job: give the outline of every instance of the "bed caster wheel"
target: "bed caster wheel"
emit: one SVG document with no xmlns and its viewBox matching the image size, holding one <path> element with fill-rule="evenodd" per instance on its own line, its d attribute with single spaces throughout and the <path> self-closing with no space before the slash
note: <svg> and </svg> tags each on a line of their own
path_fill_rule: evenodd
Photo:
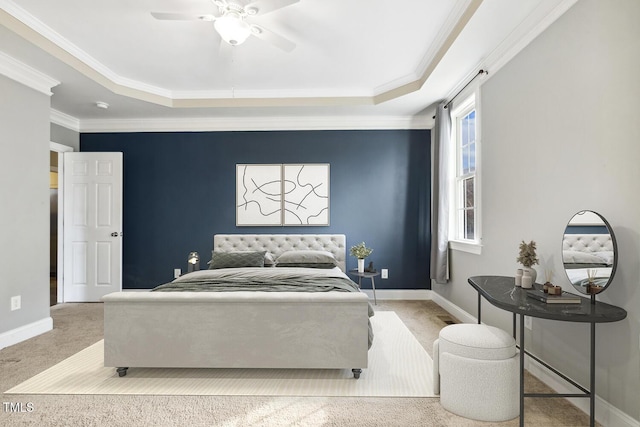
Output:
<svg viewBox="0 0 640 427">
<path fill-rule="evenodd" d="M 362 369 L 352 369 L 353 374 L 355 379 L 359 379 L 362 372 Z"/>
<path fill-rule="evenodd" d="M 129 367 L 120 367 L 122 368 L 117 368 L 116 371 L 117 372 L 119 377 L 123 377 L 126 376 L 128 368 Z"/>
</svg>

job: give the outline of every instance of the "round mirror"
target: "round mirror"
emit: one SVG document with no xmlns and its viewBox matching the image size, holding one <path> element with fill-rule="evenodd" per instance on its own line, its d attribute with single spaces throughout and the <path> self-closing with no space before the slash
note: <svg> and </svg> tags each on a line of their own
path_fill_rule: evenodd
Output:
<svg viewBox="0 0 640 427">
<path fill-rule="evenodd" d="M 562 248 L 563 265 L 568 278 L 577 291 L 587 294 L 596 294 L 602 291 L 612 282 L 617 265 L 617 245 L 613 231 L 606 219 L 596 212 L 585 210 L 575 214 L 568 223 L 564 232 Z"/>
</svg>

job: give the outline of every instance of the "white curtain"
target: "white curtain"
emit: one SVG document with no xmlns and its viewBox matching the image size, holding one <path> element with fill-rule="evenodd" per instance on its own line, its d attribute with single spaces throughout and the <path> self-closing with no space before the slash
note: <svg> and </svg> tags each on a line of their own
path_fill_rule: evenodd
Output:
<svg viewBox="0 0 640 427">
<path fill-rule="evenodd" d="M 449 207 L 450 203 L 448 183 L 450 151 L 454 147 L 451 147 L 451 118 L 449 109 L 445 108 L 445 102 L 438 104 L 435 121 L 434 136 L 432 190 L 431 240 L 430 278 L 439 283 L 447 283 L 449 279 L 448 233 L 449 227 Z"/>
</svg>

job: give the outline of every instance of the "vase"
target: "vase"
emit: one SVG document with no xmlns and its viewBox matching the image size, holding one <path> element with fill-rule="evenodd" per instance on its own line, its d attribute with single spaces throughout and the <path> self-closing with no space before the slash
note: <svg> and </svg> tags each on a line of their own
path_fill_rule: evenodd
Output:
<svg viewBox="0 0 640 427">
<path fill-rule="evenodd" d="M 522 269 L 524 274 L 525 271 L 528 271 L 532 279 L 532 283 L 536 283 L 537 275 L 537 271 L 531 267 L 527 267 L 523 266 Z"/>
<path fill-rule="evenodd" d="M 358 258 L 357 263 L 358 261 L 358 272 L 363 274 L 365 266 L 364 268 L 365 259 L 363 258 Z"/>
<path fill-rule="evenodd" d="M 532 281 L 532 276 L 530 271 L 526 269 L 523 269 L 523 273 L 521 281 L 521 287 L 524 289 L 528 289 L 532 288 L 533 280 Z"/>
<path fill-rule="evenodd" d="M 515 281 L 515 285 L 516 287 L 520 287 L 522 283 L 523 270 L 522 269 L 518 269 L 516 270 Z"/>
</svg>

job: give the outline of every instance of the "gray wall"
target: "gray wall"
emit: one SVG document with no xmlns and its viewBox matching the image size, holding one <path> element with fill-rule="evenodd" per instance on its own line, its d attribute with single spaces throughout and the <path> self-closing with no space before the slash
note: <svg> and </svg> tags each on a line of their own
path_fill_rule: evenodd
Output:
<svg viewBox="0 0 640 427">
<path fill-rule="evenodd" d="M 0 75 L 0 146 L 3 156 L 3 163 L 0 169 L 0 200 L 4 201 L 0 213 L 0 268 L 2 272 L 0 287 L 0 335 L 22 326 L 49 318 L 49 128 L 50 98 Z M 22 310 L 10 311 L 10 297 L 22 295 Z"/>
<path fill-rule="evenodd" d="M 57 143 L 68 146 L 73 147 L 75 151 L 79 151 L 80 141 L 80 136 L 79 132 L 75 131 L 59 125 L 52 123 L 50 125 L 50 140 Z"/>
<path fill-rule="evenodd" d="M 626 308 L 629 317 L 622 322 L 597 325 L 597 395 L 635 419 L 639 421 L 640 359 L 639 345 L 640 323 L 640 281 L 640 199 L 638 189 L 640 178 L 640 122 L 636 116 L 640 87 L 637 73 L 640 68 L 640 0 L 584 0 L 579 2 L 481 87 L 483 242 L 482 255 L 452 252 L 452 282 L 446 285 L 433 285 L 433 290 L 470 314 L 476 315 L 476 295 L 467 283 L 467 277 L 475 275 L 515 275 L 519 240 L 536 240 L 543 262 L 537 269 L 539 278 L 544 279 L 545 269 L 553 269 L 553 282 L 572 289 L 561 267 L 561 239 L 567 221 L 579 210 L 590 209 L 601 213 L 611 224 L 617 237 L 620 255 L 617 274 L 612 284 L 598 299 Z M 581 383 L 588 385 L 589 325 L 534 319 L 532 332 L 528 332 L 527 344 L 537 354 Z M 483 321 L 511 331 L 511 315 L 484 303 Z"/>
</svg>

